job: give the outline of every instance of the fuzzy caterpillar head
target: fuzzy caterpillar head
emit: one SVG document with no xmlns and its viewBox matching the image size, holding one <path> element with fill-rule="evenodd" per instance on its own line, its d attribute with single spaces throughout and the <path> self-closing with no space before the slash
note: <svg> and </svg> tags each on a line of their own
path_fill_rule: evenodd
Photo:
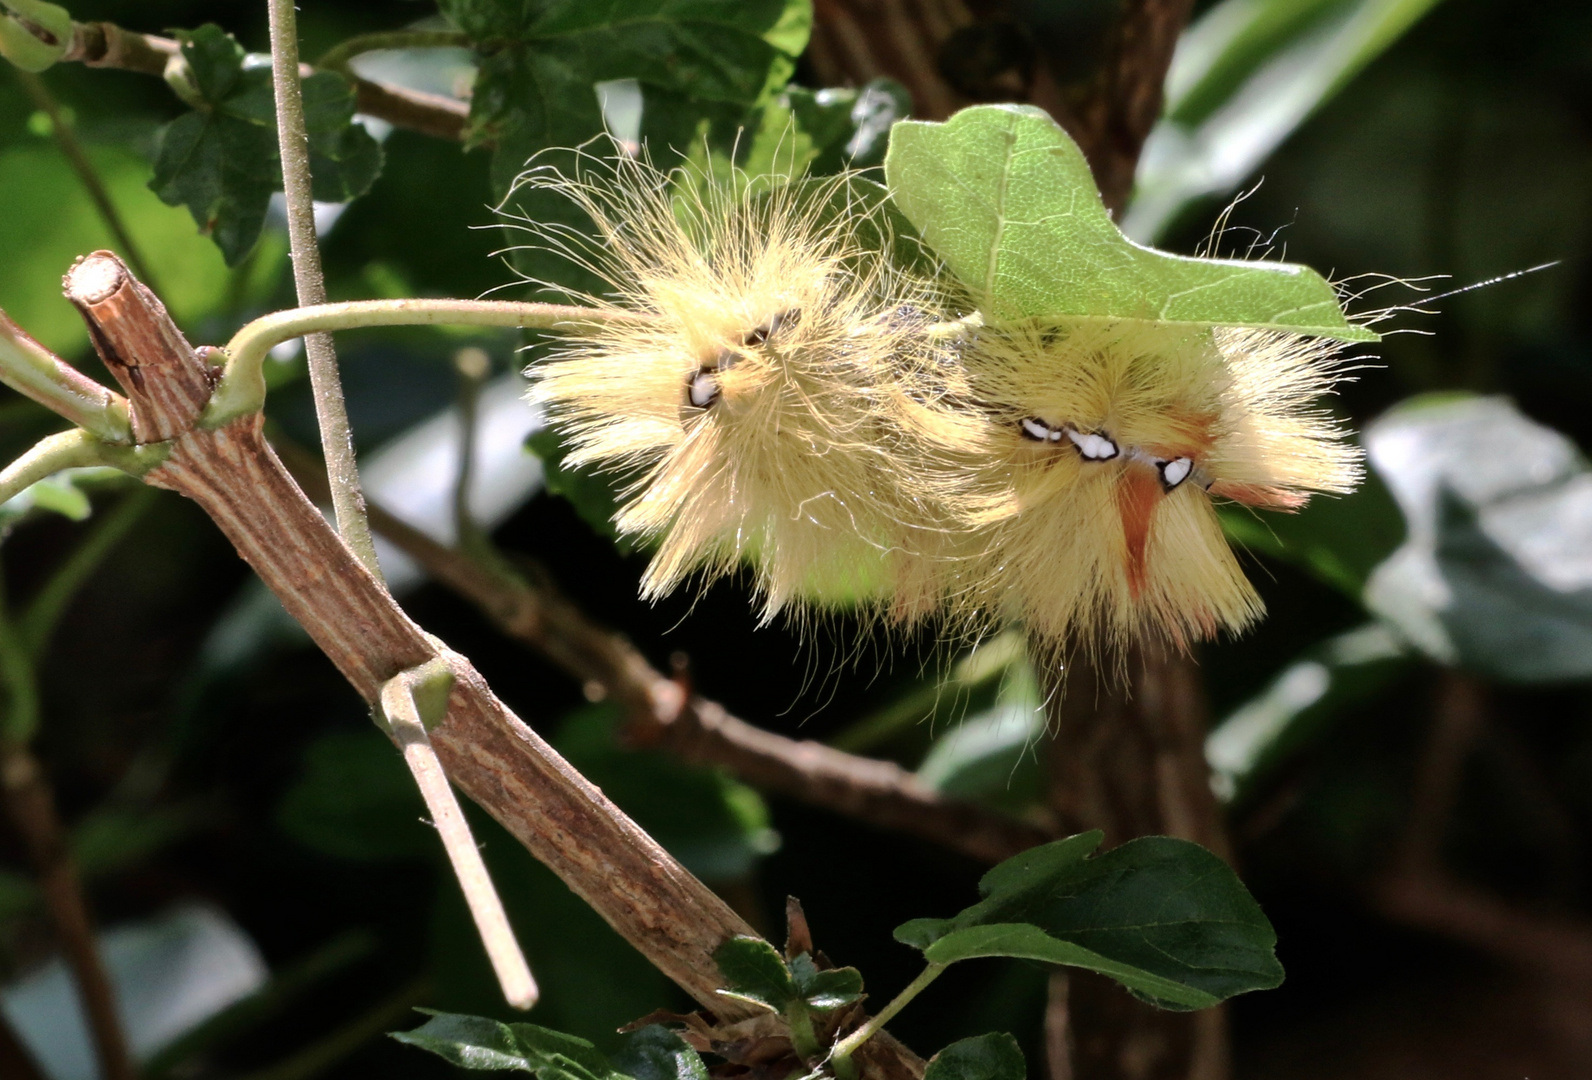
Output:
<svg viewBox="0 0 1592 1080">
<path fill-rule="evenodd" d="M 831 597 L 876 594 L 886 585 L 881 569 L 898 537 L 921 528 L 924 500 L 901 470 L 921 421 L 945 395 L 945 345 L 924 331 L 939 303 L 936 282 L 896 267 L 880 247 L 858 242 L 859 227 L 871 221 L 873 240 L 885 235 L 877 210 L 854 199 L 854 179 L 718 186 L 697 175 L 667 175 L 643 161 L 620 160 L 595 181 L 534 172 L 527 180 L 562 191 L 592 218 L 600 240 L 580 248 L 566 233 L 548 238 L 605 279 L 611 292 L 588 303 L 632 316 L 577 332 L 531 369 L 532 399 L 544 405 L 572 443 L 571 464 L 595 463 L 630 475 L 616 527 L 657 545 L 642 585 L 645 596 L 663 595 L 695 573 L 709 580 L 750 562 L 769 614 L 798 598 L 823 607 Z"/>
<path fill-rule="evenodd" d="M 1281 332 L 1158 325 L 1134 321 L 1081 320 L 1065 326 L 981 328 L 963 351 L 968 380 L 990 427 L 963 458 L 963 506 L 975 506 L 955 544 L 930 559 L 946 568 L 934 606 L 945 606 L 965 625 L 1017 616 L 1036 640 L 1053 651 L 1119 645 L 1152 635 L 1181 646 L 1223 630 L 1240 631 L 1258 616 L 1262 608 L 1221 532 L 1212 499 L 1280 509 L 1297 509 L 1312 491 L 1349 492 L 1360 477 L 1357 448 L 1341 441 L 1343 431 L 1312 403 L 1335 379 L 1337 344 Z"/>
</svg>

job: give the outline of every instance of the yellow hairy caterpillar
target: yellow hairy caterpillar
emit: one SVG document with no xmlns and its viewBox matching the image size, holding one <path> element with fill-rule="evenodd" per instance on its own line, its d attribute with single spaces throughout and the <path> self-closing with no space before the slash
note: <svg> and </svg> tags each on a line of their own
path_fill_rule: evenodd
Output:
<svg viewBox="0 0 1592 1080">
<path fill-rule="evenodd" d="M 563 233 L 546 239 L 607 282 L 610 294 L 583 298 L 603 311 L 631 315 L 575 331 L 531 370 L 531 400 L 544 405 L 571 445 L 570 465 L 593 463 L 628 475 L 616 528 L 657 545 L 643 581 L 644 596 L 664 595 L 695 573 L 706 582 L 750 562 L 769 615 L 798 598 L 813 603 L 880 592 L 882 563 L 899 536 L 921 529 L 926 510 L 901 466 L 936 397 L 944 347 L 926 330 L 937 302 L 936 282 L 895 265 L 887 253 L 888 229 L 852 176 L 822 181 L 722 182 L 685 168 L 666 174 L 643 160 L 621 158 L 572 178 L 550 170 L 532 171 L 521 181 L 560 191 L 590 216 L 598 234 L 595 244 Z M 858 241 L 864 223 L 872 243 Z"/>
<path fill-rule="evenodd" d="M 891 144 L 889 203 L 855 177 L 721 181 L 624 157 L 575 177 L 536 169 L 523 180 L 561 192 L 594 221 L 595 242 L 545 226 L 542 239 L 603 278 L 608 294 L 584 299 L 617 317 L 575 331 L 530 371 L 533 394 L 573 448 L 567 460 L 625 473 L 617 529 L 656 545 L 642 588 L 651 597 L 749 565 L 768 614 L 788 607 L 799 614 L 855 603 L 863 614 L 900 627 L 933 621 L 957 636 L 977 636 L 1010 619 L 1021 621 L 1040 651 L 1056 655 L 1157 636 L 1178 646 L 1252 623 L 1261 607 L 1220 530 L 1214 502 L 1293 510 L 1312 492 L 1349 492 L 1359 478 L 1358 451 L 1315 401 L 1339 377 L 1338 341 L 1375 337 L 1345 322 L 1329 285 L 1300 267 L 1182 259 L 1130 245 L 1104 214 L 1080 154 L 1046 116 L 982 106 L 941 125 L 900 123 Z M 898 257 L 890 215 L 900 211 L 941 263 Z M 1026 138 L 1045 153 L 1010 154 Z"/>
<path fill-rule="evenodd" d="M 1260 603 L 1222 534 L 1213 503 L 1223 499 L 1255 507 L 1296 510 L 1312 491 L 1350 492 L 1360 477 L 1359 452 L 1328 413 L 1312 405 L 1337 377 L 1336 342 L 1273 331 L 1198 328 L 1129 321 L 1080 321 L 1069 326 L 981 328 L 962 353 L 972 391 L 990 427 L 962 461 L 963 501 L 977 506 L 958 535 L 933 606 L 980 630 L 1002 618 L 1020 618 L 1032 638 L 1052 650 L 1123 644 L 1136 637 L 1160 636 L 1177 645 L 1246 627 L 1261 613 Z"/>
</svg>

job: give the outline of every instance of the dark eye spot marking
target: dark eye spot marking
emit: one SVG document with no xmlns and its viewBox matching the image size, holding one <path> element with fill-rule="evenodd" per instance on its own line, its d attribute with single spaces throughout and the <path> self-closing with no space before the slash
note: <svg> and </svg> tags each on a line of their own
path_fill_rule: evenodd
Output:
<svg viewBox="0 0 1592 1080">
<path fill-rule="evenodd" d="M 1120 449 L 1113 439 L 1106 435 L 1094 433 L 1081 432 L 1068 428 L 1064 432 L 1086 462 L 1102 462 L 1112 460 L 1119 456 Z"/>
<path fill-rule="evenodd" d="M 1181 485 L 1191 474 L 1193 470 L 1193 461 L 1185 456 L 1172 459 L 1155 462 L 1155 466 L 1160 476 L 1164 489 L 1169 492 Z"/>
<path fill-rule="evenodd" d="M 793 325 L 800 316 L 800 308 L 793 308 L 775 314 L 768 322 L 746 333 L 742 339 L 742 345 L 759 346 L 764 344 L 785 325 Z"/>
</svg>

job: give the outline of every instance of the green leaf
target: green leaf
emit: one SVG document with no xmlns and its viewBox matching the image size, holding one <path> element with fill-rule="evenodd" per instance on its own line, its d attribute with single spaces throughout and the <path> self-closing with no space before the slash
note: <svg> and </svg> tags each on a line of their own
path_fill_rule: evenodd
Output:
<svg viewBox="0 0 1592 1080">
<path fill-rule="evenodd" d="M 566 226 L 588 233 L 591 227 L 565 197 L 535 186 L 511 192 L 514 181 L 534 155 L 539 164 L 573 168 L 573 150 L 604 131 L 595 83 L 635 79 L 643 92 L 643 129 L 659 156 L 686 150 L 698 142 L 704 121 L 721 129 L 718 141 L 731 143 L 748 110 L 787 82 L 811 24 L 809 0 L 612 0 L 604 5 L 567 0 L 520 4 L 480 0 L 445 0 L 442 11 L 475 40 L 482 54 L 472 97 L 469 141 L 493 144 L 492 183 L 506 213 L 546 225 Z M 530 278 L 581 292 L 601 289 L 601 283 L 568 261 L 532 247 L 515 251 L 515 266 Z"/>
<path fill-rule="evenodd" d="M 201 230 L 212 237 L 229 267 L 237 266 L 253 247 L 262 230 L 271 193 L 277 189 L 270 178 L 279 168 L 274 141 L 252 124 L 223 114 L 192 112 L 161 128 L 151 187 L 166 204 L 186 206 Z"/>
<path fill-rule="evenodd" d="M 910 96 L 900 84 L 888 79 L 875 79 L 859 89 L 831 88 L 816 91 L 796 86 L 787 87 L 761 111 L 742 166 L 752 176 L 768 170 L 760 167 L 761 159 L 775 157 L 815 176 L 831 175 L 847 168 L 864 169 L 882 164 L 891 126 L 910 111 Z"/>
<path fill-rule="evenodd" d="M 928 1062 L 923 1080 L 1026 1080 L 1026 1062 L 1016 1039 L 1008 1033 L 991 1033 L 960 1040 L 944 1048 Z"/>
<path fill-rule="evenodd" d="M 1240 802 L 1271 772 L 1301 749 L 1322 739 L 1338 721 L 1417 665 L 1416 659 L 1387 624 L 1377 622 L 1340 634 L 1311 649 L 1287 666 L 1264 690 L 1232 712 L 1211 730 L 1205 744 L 1205 757 L 1212 771 L 1212 785 L 1225 801 Z"/>
<path fill-rule="evenodd" d="M 208 103 L 223 101 L 238 91 L 246 53 L 235 38 L 214 24 L 205 24 L 192 31 L 176 31 L 176 36 L 180 44 L 182 56 L 191 71 L 194 86 Z"/>
<path fill-rule="evenodd" d="M 1161 234 L 1196 199 L 1233 192 L 1311 115 L 1413 25 L 1439 0 L 1226 0 L 1210 8 L 1180 39 L 1168 77 L 1166 113 L 1148 138 L 1136 179 L 1136 194 L 1123 220 L 1128 235 L 1149 240 Z"/>
<path fill-rule="evenodd" d="M 750 937 L 735 937 L 724 942 L 714 951 L 714 958 L 727 985 L 720 993 L 737 999 L 756 1003 L 776 1012 L 782 1012 L 801 996 L 784 960 L 773 946 L 763 939 Z"/>
<path fill-rule="evenodd" d="M 790 961 L 789 968 L 797 993 L 810 1008 L 818 1010 L 829 1010 L 850 1004 L 862 996 L 864 985 L 861 974 L 856 968 L 848 967 L 819 970 L 809 953 L 802 953 Z"/>
<path fill-rule="evenodd" d="M 517 1023 L 508 1025 L 531 1071 L 535 1072 L 541 1080 L 628 1080 L 623 1073 L 616 1070 L 604 1055 L 585 1039 L 528 1023 Z"/>
<path fill-rule="evenodd" d="M 507 1025 L 482 1017 L 433 1012 L 422 1026 L 412 1031 L 390 1033 L 396 1041 L 430 1051 L 459 1067 L 474 1070 L 499 1070 L 534 1071 L 528 1055 L 522 1051 L 514 1032 Z"/>
<path fill-rule="evenodd" d="M 622 1047 L 613 1057 L 613 1066 L 621 1073 L 639 1080 L 708 1080 L 708 1073 L 701 1058 L 678 1033 L 661 1025 L 650 1025 L 628 1035 Z"/>
<path fill-rule="evenodd" d="M 1029 106 L 981 106 L 963 110 L 944 123 L 904 121 L 894 127 L 884 169 L 893 200 L 966 287 L 987 319 L 994 321 L 1063 318 L 1088 318 L 1269 328 L 1357 341 L 1376 340 L 1376 334 L 1346 322 L 1332 287 L 1314 271 L 1291 264 L 1187 258 L 1140 247 L 1126 238 L 1108 216 L 1081 151 L 1045 112 Z"/>
<path fill-rule="evenodd" d="M 1021 678 L 1029 663 L 1026 646 L 1021 634 L 1013 629 L 987 639 L 959 658 L 942 679 L 918 678 L 911 683 L 911 689 L 878 710 L 868 714 L 829 740 L 829 745 L 853 753 L 875 752 L 877 747 L 926 730 L 938 730 L 961 721 L 970 711 L 981 711 L 994 706 L 1009 678 Z"/>
<path fill-rule="evenodd" d="M 92 505 L 85 487 L 101 482 L 121 483 L 126 475 L 111 467 L 81 467 L 63 470 L 31 485 L 0 505 L 0 530 L 18 521 L 36 509 L 58 514 L 74 521 L 86 520 L 92 513 Z"/>
<path fill-rule="evenodd" d="M 1408 540 L 1372 574 L 1364 592 L 1367 605 L 1430 658 L 1502 680 L 1528 683 L 1592 678 L 1592 517 L 1586 509 L 1592 496 L 1592 471 L 1570 439 L 1525 417 L 1506 399 L 1446 396 L 1417 399 L 1392 410 L 1367 428 L 1364 436 L 1372 466 L 1391 489 L 1404 514 Z"/>
<path fill-rule="evenodd" d="M 235 39 L 211 23 L 177 35 L 202 107 L 167 124 L 159 132 L 152 189 L 168 204 L 186 206 L 201 230 L 212 236 L 229 266 L 235 266 L 251 251 L 261 232 L 271 194 L 282 189 L 270 67 L 249 59 Z M 381 170 L 382 149 L 361 125 L 353 123 L 354 98 L 351 86 L 338 74 L 319 72 L 304 80 L 303 89 L 315 199 L 344 203 L 367 191 Z"/>
<path fill-rule="evenodd" d="M 1043 780 L 1033 748 L 1044 732 L 1046 721 L 1039 684 L 1027 657 L 1019 653 L 1009 665 L 1002 668 L 994 702 L 986 709 L 947 724 L 933 742 L 916 771 L 920 779 L 939 792 L 961 798 L 978 799 L 1016 812 L 1039 795 Z"/>
<path fill-rule="evenodd" d="M 533 1072 L 542 1080 L 707 1080 L 707 1073 L 700 1058 L 678 1034 L 656 1024 L 627 1035 L 613 1062 L 585 1039 L 528 1023 L 505 1024 L 488 1018 L 424 1010 L 431 1017 L 415 1031 L 391 1033 L 396 1041 L 431 1051 L 457 1066 L 475 1070 L 507 1070 Z"/>
<path fill-rule="evenodd" d="M 1248 891 L 1222 859 L 1193 843 L 1166 837 L 1142 837 L 1091 859 L 1104 834 L 1094 831 L 1034 848 L 993 868 L 979 884 L 984 900 L 949 919 L 917 919 L 896 928 L 896 939 L 922 950 L 930 962 L 943 964 L 981 956 L 1012 956 L 1085 968 L 1110 976 L 1137 995 L 1161 1007 L 1173 1009 L 1204 1008 L 1239 993 L 1278 986 L 1284 974 L 1274 955 L 1275 933 Z"/>
</svg>

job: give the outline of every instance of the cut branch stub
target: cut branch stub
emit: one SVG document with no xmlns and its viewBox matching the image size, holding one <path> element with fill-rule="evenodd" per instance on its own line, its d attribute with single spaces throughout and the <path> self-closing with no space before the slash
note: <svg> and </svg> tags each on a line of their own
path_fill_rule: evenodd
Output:
<svg viewBox="0 0 1592 1080">
<path fill-rule="evenodd" d="M 202 361 L 174 325 L 160 299 L 137 281 L 116 254 L 101 250 L 79 259 L 63 279 L 64 294 L 81 312 L 97 352 L 130 397 L 133 435 L 137 443 L 163 442 L 189 431 L 210 397 L 218 373 Z M 105 331 L 110 325 L 118 329 L 113 336 Z"/>
</svg>

